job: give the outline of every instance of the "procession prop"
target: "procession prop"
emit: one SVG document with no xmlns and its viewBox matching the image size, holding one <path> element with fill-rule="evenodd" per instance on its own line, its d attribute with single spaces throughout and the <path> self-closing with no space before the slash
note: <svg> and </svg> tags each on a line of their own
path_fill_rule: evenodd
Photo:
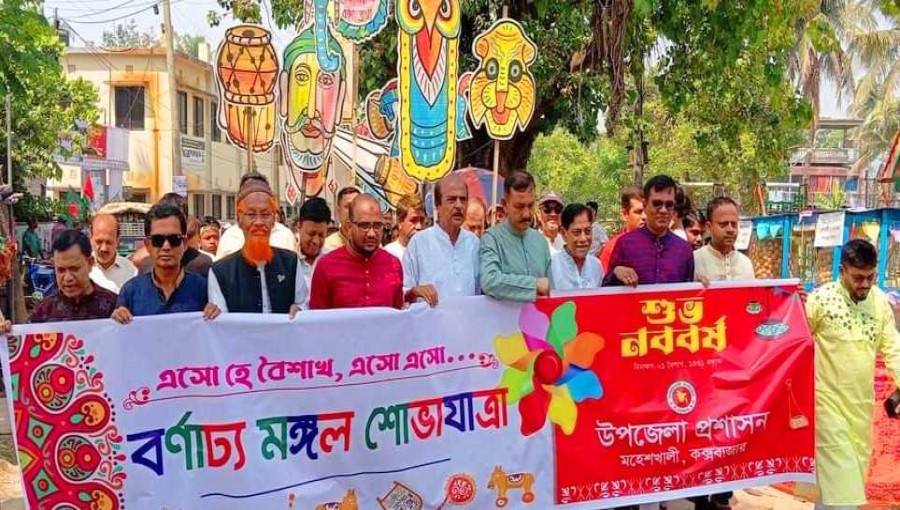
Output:
<svg viewBox="0 0 900 510">
<path fill-rule="evenodd" d="M 473 43 L 473 52 L 479 64 L 474 74 L 468 96 L 471 119 L 475 128 L 485 127 L 488 134 L 494 140 L 493 165 L 495 190 L 499 174 L 500 140 L 511 140 L 517 131 L 524 131 L 534 114 L 536 87 L 530 67 L 537 59 L 537 47 L 517 21 L 505 18 L 504 6 L 504 18 L 497 21 L 485 32 L 476 37 Z M 497 208 L 497 194 L 494 190 L 492 198 L 492 207 Z"/>
<path fill-rule="evenodd" d="M 456 149 L 458 86 L 458 56 L 461 14 L 459 0 L 396 0 L 395 13 L 399 27 L 398 42 L 398 69 L 399 123 L 397 131 L 401 165 L 407 175 L 420 182 L 439 180 L 451 170 L 455 161 Z"/>
<path fill-rule="evenodd" d="M 216 70 L 219 96 L 217 121 L 231 143 L 246 151 L 248 171 L 252 170 L 253 154 L 268 151 L 274 145 L 275 128 L 276 82 L 279 70 L 278 61 L 269 30 L 255 25 L 243 24 L 228 29 L 217 51 Z"/>
</svg>

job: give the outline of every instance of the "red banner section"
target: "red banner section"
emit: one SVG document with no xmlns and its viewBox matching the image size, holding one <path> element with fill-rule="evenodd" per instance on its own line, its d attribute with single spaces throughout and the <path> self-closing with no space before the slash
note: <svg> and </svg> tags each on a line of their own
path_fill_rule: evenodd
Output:
<svg viewBox="0 0 900 510">
<path fill-rule="evenodd" d="M 766 287 L 665 291 L 638 290 L 631 294 L 602 295 L 541 301 L 537 307 L 551 317 L 550 331 L 557 313 L 573 304 L 578 331 L 602 336 L 602 345 L 588 368 L 599 378 L 600 388 L 585 399 L 573 394 L 578 409 L 574 429 L 555 428 L 556 500 L 560 504 L 595 501 L 623 504 L 648 500 L 647 495 L 658 493 L 660 501 L 788 480 L 814 479 L 814 346 L 799 297 L 789 288 L 770 286 Z"/>
</svg>

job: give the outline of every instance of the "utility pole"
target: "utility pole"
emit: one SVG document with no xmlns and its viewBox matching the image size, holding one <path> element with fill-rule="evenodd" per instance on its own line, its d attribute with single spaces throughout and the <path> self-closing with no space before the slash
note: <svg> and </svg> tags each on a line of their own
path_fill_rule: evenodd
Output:
<svg viewBox="0 0 900 510">
<path fill-rule="evenodd" d="M 163 14 L 166 55 L 166 66 L 168 79 L 170 120 L 172 128 L 171 136 L 172 150 L 172 175 L 167 182 L 162 183 L 159 191 L 161 196 L 164 190 L 172 190 L 174 185 L 174 176 L 182 176 L 181 157 L 180 130 L 176 73 L 172 22 L 171 17 L 170 0 L 161 0 Z"/>
<path fill-rule="evenodd" d="M 7 142 L 7 184 L 12 185 L 12 178 L 13 174 L 12 165 L 12 143 L 13 139 L 12 128 L 12 95 L 8 92 L 6 95 L 6 120 Z"/>
</svg>

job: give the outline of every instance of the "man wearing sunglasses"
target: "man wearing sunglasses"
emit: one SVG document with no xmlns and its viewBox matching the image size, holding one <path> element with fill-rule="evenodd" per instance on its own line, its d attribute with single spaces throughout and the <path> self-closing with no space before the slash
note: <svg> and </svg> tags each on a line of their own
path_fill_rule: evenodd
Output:
<svg viewBox="0 0 900 510">
<path fill-rule="evenodd" d="M 539 202 L 539 214 L 541 232 L 547 240 L 548 245 L 551 257 L 565 247 L 565 241 L 560 231 L 560 217 L 563 210 L 564 206 L 561 196 L 552 191 L 548 191 L 542 197 Z"/>
<path fill-rule="evenodd" d="M 272 246 L 270 236 L 276 223 L 277 203 L 266 180 L 262 177 L 247 180 L 240 189 L 237 202 L 238 224 L 243 234 L 244 241 L 240 251 L 229 255 L 215 263 L 210 271 L 208 285 L 210 301 L 224 312 L 288 314 L 289 318 L 293 318 L 307 301 L 308 288 L 295 251 Z"/>
<path fill-rule="evenodd" d="M 112 318 L 121 324 L 130 323 L 133 317 L 185 312 L 203 312 L 205 319 L 212 320 L 221 312 L 215 305 L 208 302 L 206 277 L 184 270 L 182 259 L 186 247 L 187 219 L 182 209 L 173 205 L 157 204 L 151 208 L 145 218 L 146 245 L 153 265 L 152 270 L 128 281 L 122 288 Z"/>
<path fill-rule="evenodd" d="M 675 210 L 675 197 L 677 184 L 670 176 L 659 175 L 650 179 L 644 186 L 646 225 L 623 236 L 618 240 L 610 259 L 609 271 L 604 279 L 604 285 L 624 285 L 631 286 L 656 284 L 694 282 L 694 261 L 692 248 L 687 242 L 671 232 L 670 228 Z"/>
<path fill-rule="evenodd" d="M 310 309 L 323 309 L 381 307 L 401 309 L 405 302 L 412 302 L 421 297 L 415 288 L 403 295 L 403 273 L 401 261 L 380 247 L 380 243 L 385 226 L 379 203 L 371 194 L 358 194 L 349 205 L 346 225 L 349 225 L 346 244 L 326 254 L 318 261 L 312 277 L 310 301 Z"/>
</svg>

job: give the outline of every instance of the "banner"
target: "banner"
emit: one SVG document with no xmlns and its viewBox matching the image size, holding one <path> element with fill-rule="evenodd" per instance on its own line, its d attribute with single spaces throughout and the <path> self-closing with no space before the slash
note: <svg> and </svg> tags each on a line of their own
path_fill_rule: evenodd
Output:
<svg viewBox="0 0 900 510">
<path fill-rule="evenodd" d="M 24 486 L 30 508 L 340 509 L 509 508 L 603 508 L 671 499 L 769 483 L 813 480 L 813 347 L 799 300 L 787 287 L 689 289 L 633 290 L 541 300 L 534 306 L 500 302 L 487 298 L 446 299 L 435 310 L 419 304 L 404 312 L 383 309 L 304 312 L 291 322 L 286 316 L 228 314 L 208 323 L 195 314 L 140 318 L 123 327 L 108 320 L 17 326 L 2 357 Z"/>
</svg>

